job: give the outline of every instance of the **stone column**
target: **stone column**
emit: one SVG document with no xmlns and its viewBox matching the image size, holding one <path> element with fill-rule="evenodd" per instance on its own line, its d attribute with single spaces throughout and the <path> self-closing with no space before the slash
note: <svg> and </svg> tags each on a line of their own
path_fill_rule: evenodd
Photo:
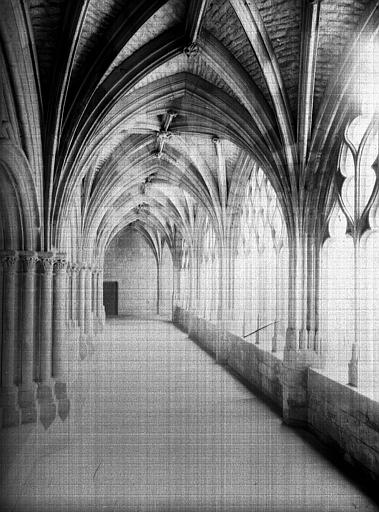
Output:
<svg viewBox="0 0 379 512">
<path fill-rule="evenodd" d="M 92 289 L 91 300 L 91 310 L 93 314 L 92 316 L 94 319 L 97 315 L 96 314 L 96 308 L 97 288 L 97 270 L 98 269 L 94 268 L 91 271 L 91 285 Z"/>
<path fill-rule="evenodd" d="M 100 267 L 98 270 L 97 277 L 98 281 L 97 292 L 97 306 L 99 322 L 103 325 L 104 325 L 104 321 L 105 317 L 104 313 L 103 296 L 103 271 Z"/>
<path fill-rule="evenodd" d="M 161 312 L 162 306 L 162 297 L 161 268 L 162 262 L 160 257 L 158 257 L 157 260 L 157 306 L 156 311 L 158 316 Z"/>
<path fill-rule="evenodd" d="M 37 391 L 39 419 L 46 430 L 54 420 L 56 416 L 56 406 L 53 399 L 54 382 L 52 376 L 52 347 L 53 325 L 53 269 L 54 261 L 52 253 L 39 253 L 40 264 L 41 268 L 40 291 L 40 323 L 39 327 L 40 343 L 40 371 L 38 387 Z"/>
<path fill-rule="evenodd" d="M 252 253 L 251 246 L 250 242 L 248 242 L 244 252 L 244 256 L 246 264 L 246 289 L 245 302 L 244 329 L 244 335 L 248 334 L 253 330 L 252 327 L 253 322 L 252 321 L 253 299 L 253 293 L 252 282 L 253 278 L 252 257 Z"/>
<path fill-rule="evenodd" d="M 265 296 L 263 288 L 264 288 L 264 269 L 263 271 L 264 263 L 264 254 L 265 246 L 257 244 L 258 265 L 257 272 L 258 270 L 257 283 L 257 295 L 258 301 L 256 327 L 255 340 L 255 344 L 260 344 L 261 334 L 260 329 L 264 324 L 265 307 L 264 298 Z M 259 238 L 263 239 L 263 236 Z"/>
<path fill-rule="evenodd" d="M 18 260 L 16 252 L 10 251 L 0 255 L 3 268 L 2 321 L 3 328 L 2 333 L 2 372 L 0 398 L 0 407 L 2 410 L 2 426 L 13 426 L 20 424 L 20 412 L 17 401 L 17 388 L 14 383 L 15 346 L 16 332 L 16 296 L 17 266 Z"/>
<path fill-rule="evenodd" d="M 92 303 L 92 270 L 90 267 L 86 269 L 85 278 L 85 309 L 84 313 L 85 319 L 85 331 L 89 336 L 93 336 L 92 315 L 92 309 L 91 311 Z"/>
<path fill-rule="evenodd" d="M 61 257 L 58 255 L 55 260 L 54 265 L 53 307 L 53 376 L 56 381 L 56 395 L 66 391 L 66 387 L 65 380 L 67 376 L 68 364 L 68 353 L 66 339 L 66 330 L 65 326 L 66 310 L 66 271 L 67 263 L 63 256 Z"/>
<path fill-rule="evenodd" d="M 71 314 L 72 310 L 72 306 L 71 302 L 72 298 L 72 271 L 71 266 L 69 263 L 66 268 L 66 283 L 65 287 L 66 291 L 66 322 L 67 328 L 71 330 L 72 324 L 72 319 Z"/>
<path fill-rule="evenodd" d="M 93 313 L 96 324 L 97 326 L 100 322 L 100 313 L 98 301 L 98 297 L 99 277 L 99 269 L 97 268 L 93 270 L 93 293 L 92 297 L 93 303 Z"/>
<path fill-rule="evenodd" d="M 87 270 L 85 264 L 81 264 L 79 272 L 79 289 L 78 318 L 81 335 L 84 335 L 85 329 L 85 294 L 86 274 Z"/>
<path fill-rule="evenodd" d="M 302 427 L 307 425 L 308 404 L 307 373 L 309 367 L 317 367 L 321 364 L 318 353 L 312 349 L 308 349 L 307 344 L 306 313 L 308 307 L 309 297 L 307 290 L 308 282 L 307 278 L 308 272 L 307 263 L 304 259 L 306 255 L 304 251 L 304 236 L 299 235 L 297 239 L 289 240 L 289 260 L 288 265 L 289 269 L 288 294 L 288 323 L 283 361 L 282 385 L 283 391 L 283 420 L 288 424 Z"/>
<path fill-rule="evenodd" d="M 186 303 L 187 303 L 186 309 L 192 312 L 194 301 L 195 294 L 194 279 L 194 251 L 192 247 L 188 249 L 187 272 L 187 290 L 188 290 Z"/>
<path fill-rule="evenodd" d="M 47 253 L 44 255 L 40 255 L 40 260 L 42 269 L 41 280 L 41 308 L 40 331 L 40 357 L 41 369 L 40 374 L 41 384 L 44 386 L 50 386 L 52 383 L 52 346 L 53 324 L 53 271 L 54 261 L 52 253 Z"/>
<path fill-rule="evenodd" d="M 36 264 L 38 260 L 36 253 L 32 252 L 24 252 L 20 257 L 22 268 L 22 276 L 20 328 L 21 364 L 21 385 L 19 389 L 19 403 L 21 410 L 21 419 L 22 423 L 35 422 L 37 418 L 36 399 L 36 385 L 33 379 L 34 363 L 34 341 L 35 301 L 36 295 L 35 276 Z"/>
<path fill-rule="evenodd" d="M 217 289 L 218 294 L 217 303 L 218 301 L 217 318 L 217 323 L 218 327 L 217 340 L 216 361 L 222 365 L 226 360 L 226 351 L 228 308 L 228 289 L 229 277 L 228 248 L 226 241 L 221 239 L 218 249 L 219 253 L 218 284 Z"/>
<path fill-rule="evenodd" d="M 92 269 L 92 321 L 93 329 L 98 332 L 99 326 L 99 320 L 98 316 L 99 316 L 97 300 L 98 292 L 97 290 L 98 286 L 98 270 L 99 269 L 96 268 Z"/>
<path fill-rule="evenodd" d="M 226 250 L 223 241 L 220 241 L 219 254 L 219 262 L 218 285 L 217 289 L 218 291 L 218 303 L 217 320 L 222 323 L 224 319 L 225 311 L 224 304 L 226 303 L 225 282 L 227 274 L 226 269 L 227 269 L 226 262 Z"/>
<path fill-rule="evenodd" d="M 172 302 L 172 312 L 171 317 L 174 318 L 175 308 L 179 305 L 180 291 L 180 276 L 181 270 L 180 265 L 180 261 L 173 261 L 173 281 Z"/>
<path fill-rule="evenodd" d="M 281 246 L 274 246 L 275 252 L 275 316 L 274 333 L 272 339 L 272 344 L 271 348 L 272 352 L 277 352 L 277 346 L 279 330 L 279 318 L 280 296 L 280 254 Z"/>
<path fill-rule="evenodd" d="M 71 294 L 71 316 L 73 323 L 76 328 L 78 320 L 77 301 L 77 293 L 78 283 L 77 276 L 79 269 L 78 265 L 74 264 L 72 265 L 71 266 L 71 277 L 72 281 Z"/>
<path fill-rule="evenodd" d="M 99 329 L 101 329 L 103 324 L 102 317 L 103 305 L 102 288 L 102 284 L 101 269 L 97 267 L 95 276 L 96 282 L 96 286 L 95 291 L 96 289 L 95 300 L 95 309 L 96 319 L 98 326 Z"/>
</svg>

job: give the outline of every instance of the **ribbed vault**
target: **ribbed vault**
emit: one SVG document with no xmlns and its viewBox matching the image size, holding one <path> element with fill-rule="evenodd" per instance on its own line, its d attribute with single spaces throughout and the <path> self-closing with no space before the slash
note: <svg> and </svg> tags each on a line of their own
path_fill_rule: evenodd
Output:
<svg viewBox="0 0 379 512">
<path fill-rule="evenodd" d="M 279 406 L 286 423 L 307 427 L 357 467 L 367 480 L 378 480 L 378 435 L 379 229 L 379 0 L 1 0 L 0 31 L 0 264 L 0 427 L 40 421 L 47 429 L 57 417 L 64 421 L 69 413 L 69 384 L 78 379 L 78 362 L 95 351 L 107 316 L 116 312 L 118 289 L 133 306 L 130 312 L 164 315 Z M 148 298 L 141 299 L 139 290 L 149 290 Z M 15 508 L 21 499 L 12 492 Z M 147 268 L 148 279 L 139 279 Z"/>
<path fill-rule="evenodd" d="M 0 22 L 2 81 L 2 147 L 15 150 L 2 162 L 6 209 L 17 212 L 13 219 L 3 212 L 1 222 L 3 249 L 64 253 L 69 262 L 101 269 L 105 251 L 115 234 L 131 224 L 142 232 L 158 257 L 157 247 L 167 244 L 177 265 L 196 271 L 196 259 L 220 261 L 220 273 L 230 272 L 241 245 L 253 243 L 243 230 L 248 225 L 257 232 L 257 251 L 262 249 L 262 233 L 271 234 L 276 245 L 277 241 L 270 207 L 283 221 L 288 253 L 288 339 L 291 346 L 297 323 L 318 324 L 318 298 L 312 298 L 319 280 L 319 255 L 342 182 L 338 170 L 340 150 L 346 128 L 362 109 L 363 71 L 374 57 L 379 30 L 379 1 L 279 0 L 262 1 L 226 0 L 130 0 L 30 1 L 5 0 Z M 199 248 L 206 239 L 209 246 L 205 255 Z M 368 78 L 376 82 L 374 70 Z"/>
<path fill-rule="evenodd" d="M 344 2 L 337 7 L 334 2 L 271 1 L 246 3 L 241 0 L 157 0 L 153 1 L 85 0 L 78 2 L 32 1 L 21 10 L 16 0 L 8 0 L 2 29 L 4 44 L 4 65 L 15 88 L 19 104 L 13 107 L 27 114 L 25 120 L 8 117 L 14 134 L 22 132 L 19 140 L 29 160 L 39 203 L 42 245 L 47 249 L 59 249 L 69 215 L 80 199 L 85 218 L 75 238 L 86 240 L 85 251 L 100 242 L 98 228 L 114 230 L 108 224 L 120 218 L 122 207 L 129 211 L 142 201 L 152 213 L 156 207 L 134 193 L 153 172 L 153 154 L 157 136 L 164 129 L 164 118 L 170 110 L 176 112 L 168 131 L 174 135 L 164 145 L 160 174 L 165 182 L 181 187 L 217 221 L 220 189 L 217 152 L 211 143 L 212 137 L 219 137 L 229 150 L 257 163 L 267 174 L 280 198 L 289 230 L 295 234 L 301 230 L 310 207 L 322 217 L 328 218 L 328 199 L 333 177 L 329 164 L 336 165 L 341 132 L 356 108 L 355 101 L 341 102 L 345 95 L 353 97 L 350 82 L 358 66 L 355 48 L 377 35 L 378 3 L 367 0 Z M 191 153 L 200 143 L 181 143 L 189 134 L 201 137 L 208 152 L 200 166 Z M 21 51 L 24 73 L 12 71 L 12 59 Z M 104 220 L 95 212 L 101 201 L 118 214 L 104 213 Z M 229 188 L 238 166 L 229 162 L 227 172 Z M 171 218 L 167 204 L 161 206 L 161 215 Z M 34 102 L 27 98 L 26 89 L 33 90 Z M 30 78 L 28 86 L 22 79 L 27 73 Z M 185 178 L 177 180 L 178 168 Z M 22 51 L 26 33 L 27 51 Z M 120 175 L 129 176 L 123 183 Z"/>
</svg>

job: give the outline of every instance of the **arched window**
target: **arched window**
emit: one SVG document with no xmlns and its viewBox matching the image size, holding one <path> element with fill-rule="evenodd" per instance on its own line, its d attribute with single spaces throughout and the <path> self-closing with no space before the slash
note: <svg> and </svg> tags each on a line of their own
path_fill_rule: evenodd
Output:
<svg viewBox="0 0 379 512">
<path fill-rule="evenodd" d="M 375 246 L 376 237 L 373 229 L 370 212 L 376 208 L 378 185 L 378 122 L 370 116 L 362 115 L 355 118 L 346 128 L 340 152 L 337 180 L 338 202 L 331 217 L 329 225 L 330 238 L 324 246 L 325 263 L 324 268 L 324 280 L 327 297 L 324 302 L 328 337 L 331 345 L 329 357 L 333 360 L 338 359 L 340 366 L 346 367 L 347 352 L 351 353 L 349 364 L 348 381 L 353 386 L 361 385 L 365 387 L 372 385 L 373 353 L 374 312 L 379 310 L 379 306 L 373 288 L 379 263 L 379 246 Z M 358 368 L 361 370 L 359 379 Z"/>
</svg>

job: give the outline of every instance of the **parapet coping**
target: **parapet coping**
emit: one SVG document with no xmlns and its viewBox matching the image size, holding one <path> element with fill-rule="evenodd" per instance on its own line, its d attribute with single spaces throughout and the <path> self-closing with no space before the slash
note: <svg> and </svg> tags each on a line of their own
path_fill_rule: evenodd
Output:
<svg viewBox="0 0 379 512">
<path fill-rule="evenodd" d="M 345 388 L 351 392 L 361 396 L 366 399 L 368 399 L 376 403 L 379 403 L 379 392 L 377 391 L 364 389 L 359 387 L 357 388 L 350 385 L 342 381 L 342 379 L 338 379 L 335 375 L 331 375 L 331 371 L 329 369 L 321 368 L 310 367 L 309 371 L 320 375 L 332 382 L 337 384 Z"/>
</svg>

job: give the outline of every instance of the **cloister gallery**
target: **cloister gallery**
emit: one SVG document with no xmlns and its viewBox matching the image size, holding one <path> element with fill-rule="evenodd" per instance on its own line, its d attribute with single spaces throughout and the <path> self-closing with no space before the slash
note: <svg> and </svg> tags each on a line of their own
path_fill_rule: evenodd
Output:
<svg viewBox="0 0 379 512">
<path fill-rule="evenodd" d="M 287 425 L 307 430 L 358 476 L 377 483 L 379 474 L 379 178 L 378 174 L 379 116 L 379 1 L 372 0 L 0 0 L 1 115 L 0 152 L 1 345 L 0 435 L 38 435 L 37 448 L 48 442 L 50 432 L 72 422 L 77 379 L 107 350 L 110 333 L 120 325 L 127 334 L 132 317 L 136 322 L 169 321 L 214 358 L 222 372 L 232 371 L 249 388 L 275 405 L 276 415 Z M 10 442 L 4 449 L 5 475 L 14 445 Z M 49 505 L 61 502 L 53 493 Z"/>
</svg>

